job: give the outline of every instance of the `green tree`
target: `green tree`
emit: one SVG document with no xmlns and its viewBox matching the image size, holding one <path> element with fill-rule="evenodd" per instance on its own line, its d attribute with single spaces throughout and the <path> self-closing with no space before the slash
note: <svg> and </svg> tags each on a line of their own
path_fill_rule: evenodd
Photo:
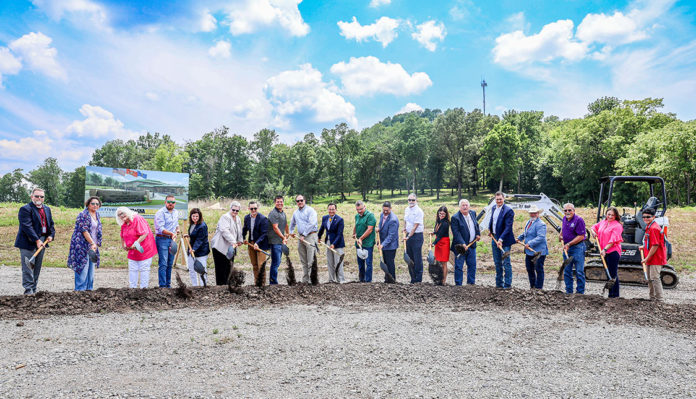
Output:
<svg viewBox="0 0 696 399">
<path fill-rule="evenodd" d="M 410 113 L 397 128 L 397 136 L 400 144 L 397 150 L 399 152 L 404 163 L 409 170 L 412 183 L 411 185 L 413 192 L 417 192 L 417 184 L 420 170 L 423 170 L 427 161 L 428 153 L 428 144 L 432 134 L 432 124 L 426 119 L 418 117 L 415 113 Z M 387 147 L 383 150 L 388 151 Z"/>
<path fill-rule="evenodd" d="M 7 173 L 0 178 L 0 202 L 29 202 L 30 198 L 28 191 L 24 186 L 25 177 L 21 169 L 15 169 L 12 173 Z"/>
<path fill-rule="evenodd" d="M 294 180 L 291 186 L 294 194 L 302 194 L 308 202 L 311 202 L 314 196 L 320 192 L 320 187 L 315 183 L 320 179 L 321 173 L 318 154 L 320 150 L 319 142 L 313 133 L 309 133 L 304 136 L 303 140 L 294 144 L 291 148 L 291 166 L 295 172 Z"/>
<path fill-rule="evenodd" d="M 622 102 L 618 98 L 614 97 L 605 96 L 594 101 L 587 106 L 588 112 L 589 110 L 589 115 L 596 115 L 603 111 L 610 111 L 621 106 Z"/>
<path fill-rule="evenodd" d="M 329 181 L 328 186 L 330 190 L 334 188 L 339 190 L 341 202 L 346 200 L 345 192 L 350 190 L 347 185 L 351 180 L 351 162 L 355 152 L 357 140 L 357 131 L 350 129 L 346 123 L 337 124 L 333 129 L 323 129 L 321 136 L 321 144 L 324 150 L 324 154 L 322 162 L 326 169 L 327 175 Z"/>
<path fill-rule="evenodd" d="M 517 173 L 520 163 L 517 157 L 521 144 L 515 127 L 507 123 L 502 123 L 495 126 L 484 138 L 481 162 L 489 175 L 499 181 L 499 190 L 503 190 L 503 185 L 506 180 L 511 181 Z"/>
<path fill-rule="evenodd" d="M 35 186 L 43 189 L 45 193 L 45 202 L 50 205 L 60 205 L 63 200 L 63 191 L 64 189 L 61 183 L 63 172 L 57 162 L 57 158 L 49 157 L 37 168 L 29 172 L 28 176 L 28 180 Z"/>
<path fill-rule="evenodd" d="M 543 112 L 539 111 L 526 111 L 520 112 L 513 110 L 503 113 L 503 122 L 513 125 L 517 130 L 520 141 L 520 149 L 517 156 L 520 161 L 520 167 L 518 168 L 517 185 L 517 193 L 530 193 L 538 191 L 538 184 L 536 180 L 538 172 L 542 143 L 541 136 L 541 129 L 543 116 Z"/>
<path fill-rule="evenodd" d="M 166 141 L 156 148 L 151 158 L 144 162 L 142 167 L 145 169 L 160 171 L 175 172 L 179 173 L 182 172 L 184 165 L 189 162 L 189 154 L 181 147 L 172 141 Z"/>
<path fill-rule="evenodd" d="M 63 205 L 74 208 L 81 208 L 84 206 L 85 196 L 85 166 L 77 167 L 73 172 L 68 172 L 64 174 L 64 194 Z"/>
<path fill-rule="evenodd" d="M 278 161 L 275 156 L 274 147 L 278 141 L 278 134 L 273 130 L 263 129 L 254 134 L 254 138 L 250 143 L 250 152 L 251 156 L 254 161 L 252 176 L 252 192 L 257 195 L 267 191 L 266 187 L 270 184 L 272 188 L 280 179 L 281 174 L 278 174 Z"/>
</svg>

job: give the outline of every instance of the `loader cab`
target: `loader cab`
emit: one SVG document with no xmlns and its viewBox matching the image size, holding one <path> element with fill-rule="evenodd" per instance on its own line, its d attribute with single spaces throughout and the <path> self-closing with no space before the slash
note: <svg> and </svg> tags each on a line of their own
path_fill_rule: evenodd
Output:
<svg viewBox="0 0 696 399">
<path fill-rule="evenodd" d="M 623 226 L 623 247 L 621 262 L 632 263 L 640 263 L 640 254 L 636 249 L 641 245 L 644 235 L 646 226 L 642 218 L 642 214 L 645 209 L 652 208 L 656 210 L 656 220 L 661 227 L 669 224 L 666 217 L 667 205 L 666 189 L 664 181 L 661 177 L 653 176 L 608 176 L 600 179 L 600 188 L 597 217 L 597 222 L 603 219 L 607 208 L 611 206 L 616 207 L 621 215 L 620 220 Z"/>
</svg>

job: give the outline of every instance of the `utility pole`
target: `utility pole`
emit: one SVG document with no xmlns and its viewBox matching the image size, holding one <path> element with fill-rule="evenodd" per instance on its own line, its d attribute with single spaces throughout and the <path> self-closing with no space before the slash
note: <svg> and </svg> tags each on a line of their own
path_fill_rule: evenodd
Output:
<svg viewBox="0 0 696 399">
<path fill-rule="evenodd" d="M 482 78 L 481 82 L 481 86 L 483 91 L 483 111 L 484 117 L 486 114 L 486 107 L 485 92 L 487 85 L 486 81 Z"/>
</svg>

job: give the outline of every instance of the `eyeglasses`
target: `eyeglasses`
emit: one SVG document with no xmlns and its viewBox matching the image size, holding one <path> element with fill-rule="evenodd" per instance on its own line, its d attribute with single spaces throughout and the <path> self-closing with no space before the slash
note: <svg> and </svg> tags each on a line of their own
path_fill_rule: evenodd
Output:
<svg viewBox="0 0 696 399">
<path fill-rule="evenodd" d="M 300 203 L 306 201 L 304 199 L 300 199 L 295 201 L 298 203 Z"/>
<path fill-rule="evenodd" d="M 169 200 L 165 202 L 168 204 L 174 204 L 177 202 L 175 201 L 169 201 Z"/>
<path fill-rule="evenodd" d="M 94 205 L 98 206 L 101 204 L 98 202 L 91 202 L 90 205 Z"/>
<path fill-rule="evenodd" d="M 256 207 L 252 208 L 248 208 L 252 211 L 254 211 L 258 209 L 259 208 L 254 208 Z"/>
<path fill-rule="evenodd" d="M 417 200 L 413 199 L 408 199 L 408 202 L 414 202 Z"/>
<path fill-rule="evenodd" d="M 571 209 L 564 209 L 563 212 L 566 213 L 570 213 L 574 211 Z"/>
<path fill-rule="evenodd" d="M 43 198 L 41 199 L 46 198 L 42 195 L 34 195 L 34 198 Z"/>
<path fill-rule="evenodd" d="M 239 211 L 239 209 L 231 209 L 231 213 L 232 212 L 238 213 Z"/>
</svg>

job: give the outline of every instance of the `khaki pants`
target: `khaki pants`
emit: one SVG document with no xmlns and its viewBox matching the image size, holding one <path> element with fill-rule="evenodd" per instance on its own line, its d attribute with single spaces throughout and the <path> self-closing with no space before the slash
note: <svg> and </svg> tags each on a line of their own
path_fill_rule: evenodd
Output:
<svg viewBox="0 0 696 399">
<path fill-rule="evenodd" d="M 330 282 L 342 283 L 345 281 L 344 276 L 343 269 L 343 265 L 341 264 L 336 274 L 336 267 L 337 266 L 341 255 L 344 254 L 344 248 L 338 248 L 334 250 L 339 254 L 334 254 L 331 250 L 327 248 L 326 250 L 328 273 Z"/>
<path fill-rule="evenodd" d="M 649 294 L 651 300 L 663 301 L 663 288 L 662 283 L 660 277 L 661 265 L 648 265 L 647 268 L 648 280 Z"/>
<path fill-rule="evenodd" d="M 252 264 L 254 276 L 254 284 L 256 280 L 261 266 L 266 259 L 266 255 L 261 252 L 257 251 L 253 248 L 253 244 L 250 243 L 248 246 L 248 252 L 251 264 Z M 262 285 L 266 285 L 266 279 L 264 274 Z"/>
<path fill-rule="evenodd" d="M 303 283 L 310 283 L 310 275 L 312 262 L 313 262 L 316 255 L 316 250 L 315 246 L 318 245 L 317 235 L 316 231 L 303 238 L 308 245 L 301 242 L 298 243 L 298 249 L 299 257 L 303 267 Z"/>
</svg>

